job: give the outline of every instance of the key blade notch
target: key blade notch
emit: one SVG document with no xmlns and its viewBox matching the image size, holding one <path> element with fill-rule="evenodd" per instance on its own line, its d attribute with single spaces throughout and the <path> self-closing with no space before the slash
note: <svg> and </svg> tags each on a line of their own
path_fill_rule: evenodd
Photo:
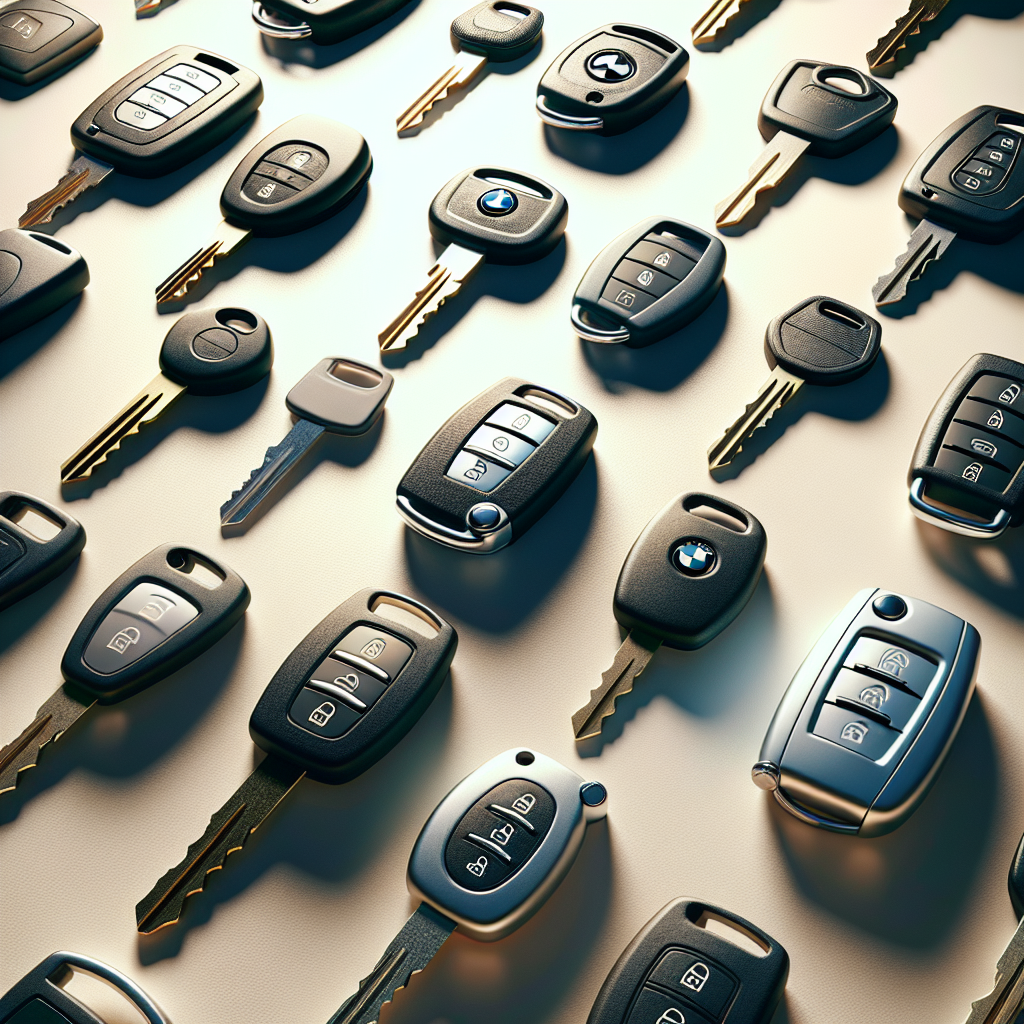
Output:
<svg viewBox="0 0 1024 1024">
<path fill-rule="evenodd" d="M 602 731 L 604 719 L 614 714 L 617 699 L 632 691 L 635 680 L 643 671 L 661 644 L 659 640 L 634 630 L 629 633 L 617 652 L 611 667 L 603 673 L 601 685 L 591 691 L 591 698 L 587 705 L 577 711 L 572 717 L 575 740 L 580 741 L 599 736 Z"/>
<path fill-rule="evenodd" d="M 691 28 L 692 41 L 695 46 L 712 44 L 733 20 L 748 0 L 716 0 Z"/>
<path fill-rule="evenodd" d="M 86 190 L 97 185 L 114 170 L 113 166 L 80 153 L 54 188 L 29 203 L 18 221 L 19 228 L 28 228 L 50 223 L 55 213 L 70 203 Z"/>
<path fill-rule="evenodd" d="M 879 279 L 871 290 L 876 308 L 894 304 L 905 298 L 910 284 L 921 277 L 929 263 L 940 259 L 956 236 L 955 232 L 923 219 L 911 235 L 906 250 L 897 258 L 893 271 Z"/>
<path fill-rule="evenodd" d="M 906 14 L 899 18 L 892 29 L 878 40 L 875 47 L 866 54 L 869 70 L 874 71 L 885 69 L 894 64 L 900 51 L 906 47 L 910 37 L 919 34 L 923 25 L 935 19 L 946 5 L 949 0 L 911 0 L 910 6 Z"/>
<path fill-rule="evenodd" d="M 753 209 L 759 194 L 778 185 L 810 145 L 809 141 L 779 131 L 767 144 L 758 158 L 749 169 L 747 181 L 729 197 L 715 206 L 716 228 L 738 226 Z"/>
</svg>

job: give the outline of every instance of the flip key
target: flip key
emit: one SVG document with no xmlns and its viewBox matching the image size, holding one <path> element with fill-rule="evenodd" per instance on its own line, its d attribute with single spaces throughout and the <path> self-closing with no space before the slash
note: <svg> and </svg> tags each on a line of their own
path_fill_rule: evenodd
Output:
<svg viewBox="0 0 1024 1024">
<path fill-rule="evenodd" d="M 56 0 L 16 0 L 0 10 L 0 76 L 24 85 L 31 85 L 66 67 L 96 47 L 104 37 L 101 26 L 80 12 Z"/>
<path fill-rule="evenodd" d="M 406 5 L 410 0 L 302 0 L 254 0 L 252 7 L 252 19 L 263 34 L 270 37 L 288 40 L 308 39 L 315 44 L 326 45 L 342 41 L 377 24 Z"/>
</svg>

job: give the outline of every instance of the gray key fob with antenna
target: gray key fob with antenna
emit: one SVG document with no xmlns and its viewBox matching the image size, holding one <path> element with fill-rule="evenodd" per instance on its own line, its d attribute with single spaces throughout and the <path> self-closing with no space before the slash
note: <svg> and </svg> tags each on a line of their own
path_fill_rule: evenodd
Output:
<svg viewBox="0 0 1024 1024">
<path fill-rule="evenodd" d="M 100 25 L 82 13 L 57 0 L 16 0 L 0 9 L 0 76 L 23 85 L 31 85 L 65 68 L 96 47 L 103 38 L 103 31 Z"/>
<path fill-rule="evenodd" d="M 411 0 L 313 0 L 253 0 L 251 12 L 253 20 L 261 32 L 271 38 L 286 40 L 299 40 L 308 39 L 314 44 L 329 45 L 349 38 L 377 24 L 405 6 Z"/>
</svg>

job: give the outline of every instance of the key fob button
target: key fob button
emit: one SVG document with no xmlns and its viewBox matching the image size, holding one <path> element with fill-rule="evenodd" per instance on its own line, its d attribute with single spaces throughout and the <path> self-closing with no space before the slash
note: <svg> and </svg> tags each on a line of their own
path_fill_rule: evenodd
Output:
<svg viewBox="0 0 1024 1024">
<path fill-rule="evenodd" d="M 0 574 L 20 560 L 26 554 L 26 549 L 20 540 L 0 525 Z"/>
<path fill-rule="evenodd" d="M 903 617 L 907 612 L 906 603 L 896 594 L 887 594 L 875 599 L 872 603 L 873 611 L 880 617 L 889 620 L 897 620 Z"/>
<path fill-rule="evenodd" d="M 615 269 L 613 273 L 613 278 L 631 286 L 636 287 L 658 298 L 664 295 L 675 286 L 677 280 L 645 265 L 625 258 Z"/>
<path fill-rule="evenodd" d="M 822 706 L 813 732 L 815 736 L 823 737 L 873 761 L 879 760 L 901 736 L 898 731 L 841 707 L 827 703 Z"/>
<path fill-rule="evenodd" d="M 115 118 L 122 123 L 129 125 L 143 131 L 151 131 L 161 126 L 169 119 L 165 116 L 147 108 L 127 100 L 119 105 L 115 111 Z"/>
<path fill-rule="evenodd" d="M 890 678 L 910 690 L 919 697 L 925 694 L 937 671 L 936 666 L 922 657 L 916 655 L 893 643 L 868 637 L 860 637 L 853 646 L 844 661 L 844 667 L 861 671 L 877 679 L 880 674 L 886 684 Z"/>
<path fill-rule="evenodd" d="M 186 104 L 153 88 L 147 86 L 138 90 L 129 97 L 132 102 L 162 114 L 168 118 L 172 117 L 186 109 Z"/>
<path fill-rule="evenodd" d="M 719 1017 L 729 1001 L 736 987 L 736 981 L 726 970 L 709 956 L 688 950 L 671 950 L 662 957 L 648 978 L 649 983 L 667 988 L 695 1004 L 714 1019 Z"/>
<path fill-rule="evenodd" d="M 626 255 L 628 259 L 638 261 L 678 280 L 683 280 L 696 265 L 696 261 L 657 240 L 645 240 L 637 243 Z"/>
<path fill-rule="evenodd" d="M 252 174 L 247 180 L 242 190 L 242 194 L 248 199 L 261 205 L 272 205 L 286 200 L 298 194 L 297 190 L 279 181 L 256 174 Z"/>
<path fill-rule="evenodd" d="M 391 634 L 371 626 L 361 625 L 347 632 L 336 645 L 337 656 L 344 658 L 346 653 L 363 659 L 386 673 L 390 680 L 394 680 L 406 665 L 413 653 L 413 647 Z"/>
<path fill-rule="evenodd" d="M 892 728 L 902 732 L 920 704 L 920 698 L 897 688 L 892 682 L 888 684 L 875 677 L 844 668 L 840 670 L 826 697 L 827 702 L 839 705 L 839 698 L 865 706 L 888 717 Z M 857 711 L 847 705 L 845 710 Z"/>
<path fill-rule="evenodd" d="M 464 449 L 459 452 L 446 473 L 446 477 L 485 493 L 492 491 L 509 476 L 512 470 L 495 462 L 485 459 L 473 452 Z"/>
<path fill-rule="evenodd" d="M 943 447 L 936 457 L 934 464 L 936 469 L 951 473 L 970 484 L 977 484 L 1002 492 L 1012 480 L 1012 474 L 1000 468 L 966 454 Z"/>
<path fill-rule="evenodd" d="M 274 149 L 264 156 L 264 161 L 282 166 L 301 175 L 310 180 L 317 180 L 327 168 L 329 160 L 326 154 L 319 149 L 307 143 L 283 145 Z"/>
<path fill-rule="evenodd" d="M 349 706 L 360 712 L 367 710 L 386 692 L 387 684 L 350 664 L 334 657 L 328 657 L 313 672 L 308 683 L 308 687 L 324 689 L 319 685 L 325 683 L 329 687 L 343 692 L 334 695 L 344 701 L 347 696 L 354 699 L 347 702 Z"/>
<path fill-rule="evenodd" d="M 1016 416 L 995 405 L 968 398 L 961 403 L 956 412 L 955 419 L 968 422 L 975 425 L 984 427 L 1002 438 L 1007 438 L 1024 448 L 1024 418 Z"/>
<path fill-rule="evenodd" d="M 967 397 L 989 402 L 1015 411 L 1024 416 L 1024 385 L 1021 381 L 1013 380 L 1007 377 L 991 375 L 984 375 L 977 380 L 968 393 Z"/>
<path fill-rule="evenodd" d="M 1005 176 L 1005 169 L 999 165 L 1000 161 L 986 162 L 988 158 L 982 155 L 981 159 L 973 159 L 967 162 L 962 169 L 965 173 L 978 177 L 998 185 Z M 1002 157 L 1001 153 L 995 152 L 994 157 Z"/>
<path fill-rule="evenodd" d="M 174 97 L 189 107 L 203 98 L 205 93 L 201 90 L 178 79 L 173 78 L 166 74 L 158 76 L 149 83 L 149 88 Z"/>
<path fill-rule="evenodd" d="M 309 687 L 304 687 L 294 700 L 289 711 L 289 719 L 301 728 L 323 738 L 336 739 L 340 737 L 359 721 L 360 713 L 347 705 L 338 697 L 329 697 L 322 692 Z"/>
<path fill-rule="evenodd" d="M 29 11 L 16 10 L 0 16 L 0 45 L 24 52 L 34 52 L 74 25 L 73 19 L 53 13 L 35 10 Z"/>
<path fill-rule="evenodd" d="M 536 450 L 534 445 L 511 434 L 483 424 L 470 436 L 466 443 L 465 449 L 510 463 L 513 468 L 517 467 Z"/>
<path fill-rule="evenodd" d="M 213 75 L 188 64 L 177 64 L 164 73 L 169 76 L 191 85 L 207 94 L 211 92 L 221 84 L 221 80 Z"/>
<path fill-rule="evenodd" d="M 628 1018 L 627 1024 L 715 1024 L 714 1020 L 695 1010 L 689 1005 L 681 1002 L 677 997 L 672 997 L 661 991 L 645 985 Z"/>
<path fill-rule="evenodd" d="M 525 437 L 539 446 L 555 428 L 556 424 L 535 411 L 506 402 L 485 418 L 487 423 L 497 427 L 503 427 Z"/>
<path fill-rule="evenodd" d="M 1024 457 L 1024 449 L 1008 440 L 1005 441 L 985 431 L 964 423 L 952 423 L 946 433 L 942 442 L 944 446 L 953 448 L 996 464 L 998 468 L 1014 473 Z"/>
<path fill-rule="evenodd" d="M 656 297 L 638 288 L 611 278 L 603 291 L 601 297 L 601 304 L 609 303 L 616 312 L 628 311 L 627 315 L 632 316 L 646 309 L 656 301 Z"/>
<path fill-rule="evenodd" d="M 311 183 L 311 179 L 299 173 L 278 165 L 267 162 L 263 162 L 256 167 L 255 174 L 279 181 L 298 191 L 302 190 Z"/>
<path fill-rule="evenodd" d="M 999 180 L 978 176 L 964 170 L 956 173 L 953 180 L 956 185 L 963 191 L 978 195 L 986 194 L 995 190 L 999 185 Z"/>
</svg>

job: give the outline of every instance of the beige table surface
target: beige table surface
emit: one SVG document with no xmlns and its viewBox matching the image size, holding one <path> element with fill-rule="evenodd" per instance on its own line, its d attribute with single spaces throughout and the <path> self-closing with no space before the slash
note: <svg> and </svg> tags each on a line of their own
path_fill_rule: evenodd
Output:
<svg viewBox="0 0 1024 1024">
<path fill-rule="evenodd" d="M 958 242 L 915 288 L 909 316 L 884 318 L 883 360 L 860 382 L 835 391 L 807 388 L 729 480 L 710 479 L 704 451 L 766 378 L 761 336 L 769 319 L 809 294 L 829 293 L 871 312 L 870 287 L 904 249 L 911 224 L 895 205 L 899 182 L 917 154 L 949 122 L 982 102 L 1024 109 L 1024 4 L 986 0 L 956 18 L 889 83 L 901 101 L 895 128 L 843 161 L 810 160 L 756 228 L 728 240 L 727 284 L 706 314 L 685 332 L 644 351 L 587 348 L 568 325 L 571 292 L 591 258 L 612 237 L 643 217 L 662 213 L 710 227 L 714 203 L 738 185 L 762 145 L 755 118 L 764 91 L 787 60 L 806 56 L 865 67 L 864 54 L 902 11 L 901 0 L 768 0 L 746 32 L 719 52 L 693 52 L 688 28 L 703 8 L 697 0 L 548 0 L 542 53 L 487 76 L 416 138 L 396 139 L 393 118 L 450 60 L 447 25 L 467 0 L 422 0 L 354 45 L 277 51 L 250 24 L 246 0 L 184 0 L 138 23 L 127 0 L 86 0 L 107 34 L 97 52 L 43 89 L 0 86 L 0 224 L 13 225 L 28 200 L 54 185 L 72 157 L 66 129 L 82 107 L 133 66 L 177 42 L 200 44 L 259 71 L 267 94 L 256 121 L 189 167 L 153 182 L 115 175 L 62 214 L 50 230 L 87 256 L 93 279 L 82 299 L 0 346 L 0 484 L 60 502 L 59 463 L 155 374 L 158 347 L 174 317 L 156 314 L 152 288 L 218 224 L 217 196 L 232 167 L 261 136 L 300 111 L 336 117 L 365 133 L 377 161 L 367 196 L 336 219 L 293 238 L 253 242 L 201 288 L 199 305 L 250 304 L 273 326 L 277 358 L 269 383 L 223 399 L 186 398 L 66 502 L 89 532 L 79 565 L 0 617 L 1 739 L 13 738 L 60 681 L 59 658 L 80 617 L 114 576 L 160 542 L 187 542 L 227 562 L 249 582 L 253 599 L 244 623 L 198 661 L 139 696 L 90 716 L 0 807 L 0 992 L 55 948 L 88 952 L 132 974 L 180 1024 L 317 1024 L 327 1019 L 367 972 L 414 907 L 403 884 L 408 853 L 424 819 L 452 785 L 500 750 L 525 743 L 608 785 L 609 821 L 592 829 L 567 880 L 536 917 L 505 941 L 483 945 L 457 935 L 384 1015 L 384 1024 L 582 1024 L 609 968 L 638 929 L 670 899 L 686 894 L 719 903 L 759 924 L 789 949 L 793 971 L 776 1024 L 958 1024 L 990 985 L 996 959 L 1015 927 L 1004 879 L 1024 823 L 1024 529 L 984 547 L 918 524 L 907 507 L 905 471 L 924 417 L 954 372 L 977 350 L 1024 359 L 1024 236 L 999 248 Z M 977 625 L 984 639 L 977 693 L 939 782 L 908 824 L 884 839 L 857 840 L 809 829 L 778 810 L 748 777 L 767 724 L 794 671 L 820 631 L 858 589 L 890 587 L 939 604 Z M 294 644 L 337 604 L 365 585 L 398 588 L 428 602 L 457 626 L 461 642 L 450 680 L 408 738 L 357 781 L 336 788 L 305 781 L 171 932 L 138 942 L 133 907 L 254 766 L 246 720 L 257 697 Z M 294 487 L 243 538 L 221 539 L 217 509 L 289 427 L 285 392 L 325 354 L 376 360 L 376 334 L 413 294 L 435 253 L 425 224 L 428 200 L 454 172 L 480 161 L 522 167 L 556 184 L 571 204 L 566 244 L 532 267 L 483 269 L 400 360 L 384 424 L 364 439 L 324 443 Z M 394 511 L 394 486 L 427 437 L 458 406 L 507 373 L 535 380 L 580 399 L 601 422 L 594 458 L 561 501 L 519 544 L 482 560 L 442 549 L 408 532 Z M 569 722 L 620 643 L 610 599 L 622 559 L 644 524 L 674 495 L 697 488 L 737 501 L 760 518 L 770 536 L 765 574 L 748 606 L 727 632 L 697 653 L 659 652 L 593 757 L 576 753 Z M 556 138 L 533 114 L 534 84 L 559 49 L 592 27 L 624 16 L 667 32 L 692 50 L 688 89 L 650 123 L 618 139 Z"/>
</svg>

